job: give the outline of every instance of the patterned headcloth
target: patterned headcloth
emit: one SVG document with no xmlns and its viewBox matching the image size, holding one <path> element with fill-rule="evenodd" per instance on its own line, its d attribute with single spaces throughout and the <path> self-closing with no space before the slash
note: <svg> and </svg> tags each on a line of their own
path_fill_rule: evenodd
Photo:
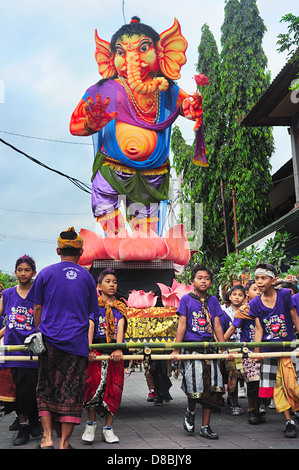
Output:
<svg viewBox="0 0 299 470">
<path fill-rule="evenodd" d="M 74 227 L 70 227 L 68 230 L 61 232 L 57 242 L 58 242 L 58 247 L 62 249 L 67 247 L 71 247 L 79 249 L 82 248 L 83 244 L 83 239 L 75 232 Z"/>
</svg>

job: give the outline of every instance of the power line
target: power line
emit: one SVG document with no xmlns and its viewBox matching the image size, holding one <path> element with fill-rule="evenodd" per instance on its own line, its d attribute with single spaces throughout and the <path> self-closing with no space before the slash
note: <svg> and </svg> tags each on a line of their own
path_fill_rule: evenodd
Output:
<svg viewBox="0 0 299 470">
<path fill-rule="evenodd" d="M 0 142 L 1 142 L 9 147 L 15 151 L 23 155 L 35 163 L 57 174 L 66 178 L 76 186 L 83 191 L 88 193 L 91 194 L 91 186 L 88 185 L 84 183 L 79 180 L 50 167 L 44 164 L 38 160 L 30 156 L 24 152 L 10 144 L 1 138 L 0 137 Z"/>
<path fill-rule="evenodd" d="M 0 210 L 11 212 L 26 213 L 42 215 L 51 215 L 74 216 L 79 216 L 90 215 L 90 214 L 86 212 L 84 213 L 57 213 L 33 211 L 26 211 L 22 210 L 10 209 L 0 207 Z"/>
<path fill-rule="evenodd" d="M 38 140 L 47 141 L 58 143 L 68 144 L 77 145 L 86 145 L 90 146 L 94 145 L 92 143 L 82 142 L 76 142 L 59 140 L 55 139 L 45 138 L 35 136 L 31 136 L 22 134 L 5 131 L 0 130 L 0 133 L 2 133 L 16 136 L 26 138 Z"/>
<path fill-rule="evenodd" d="M 31 237 L 27 237 L 22 235 L 16 235 L 4 234 L 0 233 L 0 242 L 5 239 L 8 238 L 18 239 L 24 241 L 32 241 L 36 242 L 52 244 L 56 244 L 57 242 L 52 240 L 46 239 L 40 239 Z"/>
</svg>

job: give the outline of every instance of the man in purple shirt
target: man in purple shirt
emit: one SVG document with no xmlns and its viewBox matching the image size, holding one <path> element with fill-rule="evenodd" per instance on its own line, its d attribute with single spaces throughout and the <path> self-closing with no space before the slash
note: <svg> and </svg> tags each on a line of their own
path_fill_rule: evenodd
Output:
<svg viewBox="0 0 299 470">
<path fill-rule="evenodd" d="M 42 333 L 46 351 L 40 355 L 39 368 L 39 376 L 37 390 L 37 402 L 43 428 L 44 435 L 38 447 L 42 448 L 53 448 L 52 430 L 58 422 L 61 435 L 59 448 L 71 448 L 69 442 L 75 424 L 80 424 L 83 406 L 86 370 L 88 362 L 89 345 L 88 340 L 89 315 L 98 309 L 96 286 L 95 282 L 89 272 L 78 264 L 80 258 L 83 252 L 83 240 L 72 227 L 61 233 L 58 239 L 57 253 L 62 261 L 41 270 L 35 280 L 28 295 L 29 299 L 34 303 L 34 319 L 37 330 Z"/>
</svg>

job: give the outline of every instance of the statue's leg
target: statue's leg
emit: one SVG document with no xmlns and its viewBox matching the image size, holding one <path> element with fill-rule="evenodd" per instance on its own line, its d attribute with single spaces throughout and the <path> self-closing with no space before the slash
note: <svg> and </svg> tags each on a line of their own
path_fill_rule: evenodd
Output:
<svg viewBox="0 0 299 470">
<path fill-rule="evenodd" d="M 135 204 L 131 203 L 129 207 L 130 207 L 130 211 L 132 218 L 130 223 L 133 229 L 138 229 L 146 233 L 151 229 L 156 232 L 159 219 L 158 215 L 159 205 L 158 203 L 153 203 L 147 206 L 140 204 Z"/>
<path fill-rule="evenodd" d="M 148 232 L 151 228 L 156 233 L 159 220 L 159 205 L 161 199 L 167 199 L 168 191 L 168 185 L 164 184 L 165 173 L 159 173 L 159 169 L 156 169 L 153 174 L 146 175 L 146 172 L 143 172 L 142 176 L 138 181 L 138 185 L 140 201 L 143 199 L 143 194 L 150 195 L 155 202 L 146 205 L 141 202 L 140 203 L 133 203 L 128 200 L 127 209 L 127 213 L 129 217 L 131 225 L 133 229 L 139 229 L 144 232 Z M 164 190 L 162 192 L 161 189 L 164 185 Z"/>
<path fill-rule="evenodd" d="M 92 208 L 94 216 L 101 225 L 103 229 L 106 233 L 111 232 L 116 234 L 124 227 L 125 223 L 119 208 L 122 198 L 103 177 L 98 170 L 92 184 Z"/>
<path fill-rule="evenodd" d="M 112 212 L 97 217 L 97 222 L 99 222 L 103 228 L 104 232 L 108 233 L 111 232 L 117 234 L 124 226 L 124 220 L 122 215 L 118 208 Z"/>
</svg>

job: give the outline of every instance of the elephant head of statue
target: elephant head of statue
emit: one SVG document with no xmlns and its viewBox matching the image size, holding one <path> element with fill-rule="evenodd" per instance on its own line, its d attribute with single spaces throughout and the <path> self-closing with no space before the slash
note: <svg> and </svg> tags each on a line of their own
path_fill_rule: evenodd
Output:
<svg viewBox="0 0 299 470">
<path fill-rule="evenodd" d="M 186 50 L 188 45 L 186 39 L 182 36 L 179 22 L 175 18 L 173 26 L 159 35 L 152 27 L 141 23 L 139 17 L 133 17 L 130 23 L 122 26 L 112 37 L 110 43 L 104 40 L 99 38 L 96 29 L 95 34 L 96 50 L 95 55 L 100 75 L 105 79 L 118 77 L 125 78 L 132 91 L 144 95 L 152 93 L 158 89 L 161 91 L 166 91 L 169 85 L 169 80 L 176 80 L 180 78 L 180 72 L 181 68 L 186 62 Z"/>
</svg>

